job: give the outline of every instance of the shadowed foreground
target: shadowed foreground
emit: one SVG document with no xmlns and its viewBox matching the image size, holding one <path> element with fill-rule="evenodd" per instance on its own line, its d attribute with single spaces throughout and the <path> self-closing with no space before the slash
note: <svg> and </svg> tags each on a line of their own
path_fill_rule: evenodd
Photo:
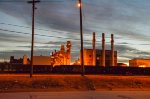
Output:
<svg viewBox="0 0 150 99">
<path fill-rule="evenodd" d="M 150 89 L 150 77 L 148 76 L 119 76 L 93 75 L 88 75 L 83 77 L 79 75 L 34 75 L 33 78 L 29 78 L 29 75 L 0 75 L 0 92 L 38 92 L 45 91 L 49 92 L 60 91 L 95 91 L 106 90 L 110 91 L 114 90 L 125 91 L 125 90 L 130 91 L 130 90 L 134 91 L 136 90 L 141 91 L 145 90 L 149 91 Z"/>
<path fill-rule="evenodd" d="M 18 93 L 6 93 L 0 94 L 0 99 L 149 99 L 150 95 L 150 91 L 142 91 L 144 92 L 140 91 L 97 91 L 99 92 L 95 91 L 87 91 L 85 92 L 34 92 Z"/>
</svg>

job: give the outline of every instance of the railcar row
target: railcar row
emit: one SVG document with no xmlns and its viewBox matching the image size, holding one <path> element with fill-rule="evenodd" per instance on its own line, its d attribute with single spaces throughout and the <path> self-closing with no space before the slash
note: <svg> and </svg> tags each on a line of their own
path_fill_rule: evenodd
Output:
<svg viewBox="0 0 150 99">
<path fill-rule="evenodd" d="M 127 67 L 111 66 L 104 66 L 106 67 L 98 66 L 84 66 L 85 70 L 85 74 L 104 74 L 121 75 L 150 75 L 150 68 L 146 67 L 148 68 L 131 67 Z M 82 71 L 82 67 L 78 65 L 67 65 L 55 66 L 39 65 L 37 66 L 33 66 L 33 73 L 48 74 L 80 74 Z M 30 69 L 31 67 L 30 65 L 14 64 L 15 65 L 9 64 L 4 64 L 0 65 L 0 73 L 30 73 Z"/>
</svg>

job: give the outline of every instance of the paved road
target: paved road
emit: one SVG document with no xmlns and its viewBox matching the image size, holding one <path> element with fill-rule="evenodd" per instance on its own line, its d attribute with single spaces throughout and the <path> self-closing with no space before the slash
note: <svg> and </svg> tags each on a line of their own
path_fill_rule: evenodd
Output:
<svg viewBox="0 0 150 99">
<path fill-rule="evenodd" d="M 150 99 L 150 91 L 87 91 L 85 92 L 31 92 L 15 93 L 0 93 L 0 99 Z"/>
</svg>

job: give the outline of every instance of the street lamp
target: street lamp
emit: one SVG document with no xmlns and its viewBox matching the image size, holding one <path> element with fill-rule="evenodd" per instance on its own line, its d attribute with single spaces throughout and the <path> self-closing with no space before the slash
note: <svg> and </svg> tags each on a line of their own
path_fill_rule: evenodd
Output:
<svg viewBox="0 0 150 99">
<path fill-rule="evenodd" d="M 79 0 L 78 5 L 78 6 L 80 10 L 80 31 L 81 45 L 81 63 L 82 71 L 81 75 L 84 76 L 85 71 L 84 64 L 84 59 L 83 46 L 83 31 L 82 24 L 83 26 L 82 21 L 82 2 L 83 1 Z"/>
<path fill-rule="evenodd" d="M 81 6 L 81 4 L 79 2 L 78 5 L 79 9 Z"/>
</svg>

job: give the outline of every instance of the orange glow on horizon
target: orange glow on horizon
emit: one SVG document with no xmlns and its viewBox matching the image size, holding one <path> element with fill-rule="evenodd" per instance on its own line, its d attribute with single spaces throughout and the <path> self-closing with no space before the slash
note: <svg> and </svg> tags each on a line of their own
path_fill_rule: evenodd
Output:
<svg viewBox="0 0 150 99">
<path fill-rule="evenodd" d="M 139 67 L 143 68 L 147 67 L 145 65 L 140 65 Z"/>
<path fill-rule="evenodd" d="M 81 64 L 81 62 L 79 61 L 76 63 Z"/>
</svg>

